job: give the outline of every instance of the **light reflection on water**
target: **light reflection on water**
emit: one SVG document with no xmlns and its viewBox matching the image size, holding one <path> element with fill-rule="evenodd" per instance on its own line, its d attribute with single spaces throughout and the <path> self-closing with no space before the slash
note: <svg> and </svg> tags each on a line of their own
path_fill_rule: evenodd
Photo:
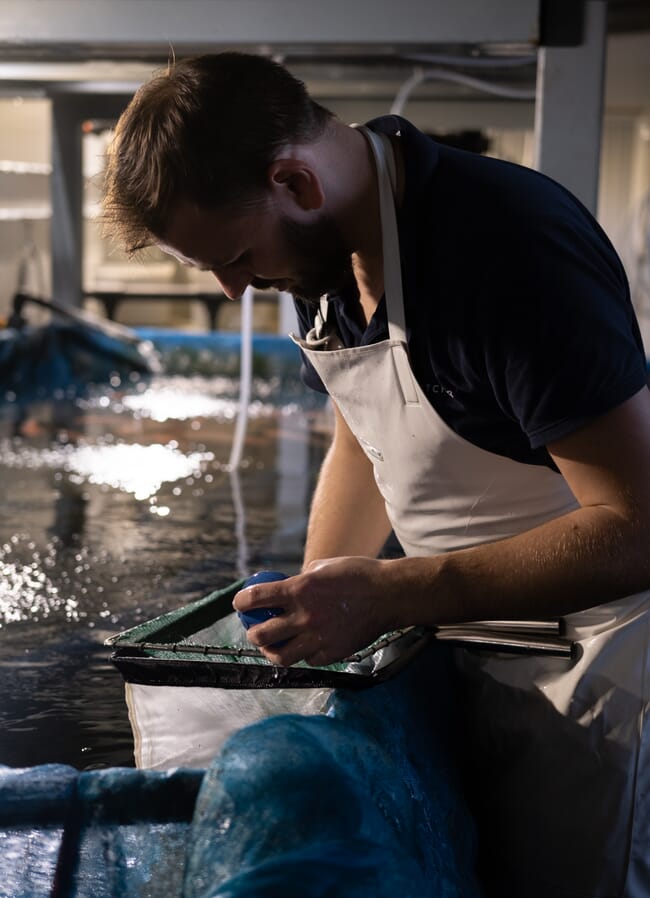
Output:
<svg viewBox="0 0 650 898">
<path fill-rule="evenodd" d="M 200 477 L 202 464 L 215 458 L 213 452 L 196 452 L 184 453 L 178 450 L 176 441 L 163 445 L 156 443 L 148 445 L 120 443 L 108 445 L 67 445 L 52 449 L 36 449 L 24 446 L 15 450 L 7 440 L 0 444 L 0 455 L 7 468 L 28 468 L 33 470 L 42 467 L 67 472 L 72 483 L 104 485 L 131 493 L 139 500 L 148 499 L 159 491 L 163 483 L 174 482 L 187 477 Z"/>
<path fill-rule="evenodd" d="M 133 413 L 137 417 L 147 417 L 160 422 L 170 419 L 184 420 L 195 417 L 209 417 L 215 419 L 234 420 L 238 411 L 238 383 L 231 378 L 222 377 L 210 378 L 195 377 L 191 378 L 173 377 L 154 381 L 147 390 L 126 395 L 113 407 L 117 412 L 122 410 Z M 267 382 L 256 380 L 254 387 L 256 398 L 249 404 L 248 419 L 276 413 L 278 406 L 273 400 L 273 389 L 278 390 L 279 380 Z M 107 397 L 100 397 L 95 402 L 103 402 Z"/>
<path fill-rule="evenodd" d="M 10 558 L 12 544 L 5 544 L 0 550 L 0 629 L 6 624 L 32 619 L 36 621 L 55 612 L 62 612 L 68 620 L 79 620 L 78 603 L 76 598 L 60 596 L 58 587 L 53 584 L 43 568 L 52 563 L 51 547 L 48 547 L 48 553 L 43 557 L 38 553 L 32 553 L 33 562 L 26 564 L 16 564 Z"/>
<path fill-rule="evenodd" d="M 147 387 L 142 382 L 137 390 L 113 400 L 105 393 L 82 401 L 81 406 L 91 409 L 111 407 L 113 411 L 131 413 L 136 418 L 150 418 L 155 421 L 162 422 L 172 419 L 181 421 L 200 417 L 231 421 L 236 418 L 238 411 L 238 383 L 236 379 L 222 376 L 216 377 L 176 377 L 155 378 Z M 264 416 L 274 416 L 280 411 L 285 414 L 290 414 L 304 407 L 306 401 L 292 401 L 291 395 L 279 396 L 284 386 L 278 377 L 265 380 L 257 378 L 253 381 L 253 398 L 249 405 L 248 419 Z"/>
<path fill-rule="evenodd" d="M 272 389 L 256 392 L 236 501 L 227 467 L 235 422 L 210 402 L 215 380 L 161 379 L 135 397 L 111 396 L 109 403 L 98 400 L 43 404 L 19 415 L 11 408 L 0 420 L 0 489 L 3 495 L 0 539 L 0 763 L 18 766 L 62 761 L 80 767 L 132 764 L 132 740 L 119 673 L 107 662 L 109 651 L 102 645 L 106 636 L 195 599 L 240 577 L 242 569 L 283 568 L 290 574 L 299 567 L 310 492 L 329 438 L 329 424 L 321 411 L 278 400 Z"/>
</svg>

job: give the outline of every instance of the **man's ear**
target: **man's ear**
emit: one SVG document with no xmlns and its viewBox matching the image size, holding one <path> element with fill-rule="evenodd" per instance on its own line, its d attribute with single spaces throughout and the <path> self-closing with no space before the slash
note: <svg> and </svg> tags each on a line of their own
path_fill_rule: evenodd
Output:
<svg viewBox="0 0 650 898">
<path fill-rule="evenodd" d="M 269 167 L 268 175 L 269 185 L 280 201 L 296 205 L 303 211 L 313 211 L 321 208 L 324 202 L 324 193 L 322 184 L 312 167 L 301 160 L 290 158 L 280 158 L 274 160 Z"/>
</svg>

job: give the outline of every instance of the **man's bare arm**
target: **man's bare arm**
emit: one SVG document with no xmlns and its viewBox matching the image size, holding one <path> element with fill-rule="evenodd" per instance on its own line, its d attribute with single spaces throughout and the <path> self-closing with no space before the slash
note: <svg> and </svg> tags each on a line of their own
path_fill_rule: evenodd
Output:
<svg viewBox="0 0 650 898">
<path fill-rule="evenodd" d="M 346 554 L 376 557 L 390 533 L 391 528 L 385 510 L 384 501 L 376 486 L 372 465 L 349 429 L 335 404 L 335 429 L 333 442 L 324 461 L 312 502 L 304 559 L 305 568 L 311 561 Z"/>
</svg>

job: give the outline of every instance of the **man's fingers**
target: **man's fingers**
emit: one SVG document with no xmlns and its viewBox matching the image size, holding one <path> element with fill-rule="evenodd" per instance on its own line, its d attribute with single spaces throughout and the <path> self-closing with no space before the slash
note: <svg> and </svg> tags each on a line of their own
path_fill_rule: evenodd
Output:
<svg viewBox="0 0 650 898">
<path fill-rule="evenodd" d="M 249 628 L 247 632 L 247 639 L 254 645 L 261 648 L 271 645 L 275 643 L 293 638 L 296 634 L 296 628 L 291 626 L 283 618 L 283 616 L 279 616 L 264 623 L 257 624 Z"/>
<path fill-rule="evenodd" d="M 236 611 L 245 611 L 253 608 L 278 605 L 278 601 L 277 590 L 270 590 L 266 588 L 266 584 L 262 585 L 257 584 L 237 592 L 232 603 L 233 607 Z"/>
<path fill-rule="evenodd" d="M 340 659 L 321 647 L 321 638 L 312 639 L 304 638 L 298 633 L 284 642 L 281 646 L 274 644 L 260 645 L 260 649 L 268 660 L 275 665 L 287 667 L 300 661 L 304 661 L 311 666 L 323 667 L 334 663 Z"/>
<path fill-rule="evenodd" d="M 335 663 L 336 659 L 324 651 L 320 649 L 314 653 L 304 658 L 307 664 L 318 667 L 323 667 Z"/>
<path fill-rule="evenodd" d="M 298 637 L 294 637 L 286 642 L 286 644 L 280 647 L 266 646 L 260 648 L 267 659 L 273 664 L 277 666 L 288 667 L 304 659 L 305 655 L 305 649 Z"/>
</svg>

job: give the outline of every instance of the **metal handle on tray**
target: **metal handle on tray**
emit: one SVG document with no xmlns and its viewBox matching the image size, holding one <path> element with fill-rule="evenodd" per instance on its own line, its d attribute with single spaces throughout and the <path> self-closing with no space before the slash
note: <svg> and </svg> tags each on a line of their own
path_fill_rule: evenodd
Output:
<svg viewBox="0 0 650 898">
<path fill-rule="evenodd" d="M 560 621 L 480 621 L 459 625 L 444 625 L 437 628 L 435 634 L 436 640 L 475 647 L 479 649 L 526 654 L 548 655 L 560 657 L 574 657 L 576 652 L 576 644 L 560 636 Z"/>
</svg>

